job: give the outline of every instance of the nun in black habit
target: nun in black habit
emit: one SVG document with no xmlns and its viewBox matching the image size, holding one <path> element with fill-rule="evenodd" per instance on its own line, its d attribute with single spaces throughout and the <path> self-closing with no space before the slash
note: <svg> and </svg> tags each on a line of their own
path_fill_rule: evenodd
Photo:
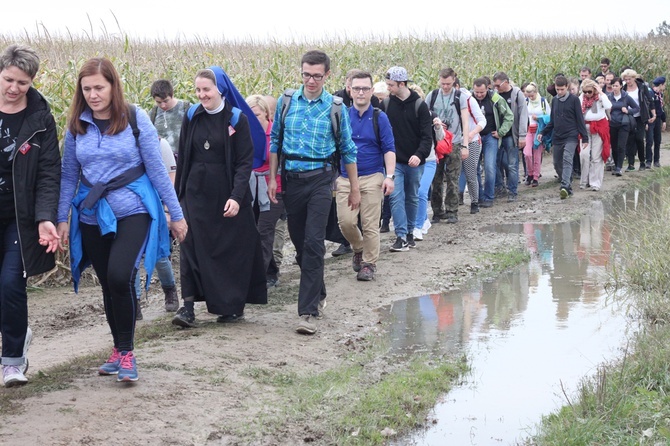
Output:
<svg viewBox="0 0 670 446">
<path fill-rule="evenodd" d="M 196 93 L 200 102 L 190 108 L 182 124 L 175 186 L 190 231 L 180 247 L 181 290 L 185 305 L 176 314 L 172 323 L 184 327 L 195 326 L 194 301 L 205 301 L 209 313 L 219 315 L 217 322 L 232 322 L 242 319 L 246 303 L 267 304 L 266 281 L 259 234 L 255 224 L 249 182 L 252 168 L 264 162 L 266 138 L 261 125 L 221 67 L 211 67 L 198 72 L 195 79 Z"/>
</svg>

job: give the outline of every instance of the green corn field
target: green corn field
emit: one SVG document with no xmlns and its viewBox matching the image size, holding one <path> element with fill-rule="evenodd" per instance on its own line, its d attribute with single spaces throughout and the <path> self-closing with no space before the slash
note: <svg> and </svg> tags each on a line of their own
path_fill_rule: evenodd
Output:
<svg viewBox="0 0 670 446">
<path fill-rule="evenodd" d="M 0 35 L 3 48 L 12 43 L 28 44 L 37 50 L 43 61 L 34 85 L 50 100 L 61 133 L 67 121 L 67 113 L 74 91 L 78 69 L 87 58 L 103 56 L 112 60 L 122 76 L 127 99 L 148 110 L 153 104 L 149 91 L 151 83 L 158 78 L 169 78 L 175 86 L 175 96 L 196 102 L 193 86 L 193 77 L 197 70 L 212 65 L 222 65 L 243 95 L 258 94 L 279 95 L 283 89 L 299 85 L 300 57 L 305 51 L 317 48 L 327 52 L 332 59 L 331 76 L 326 87 L 331 91 L 342 88 L 345 73 L 354 67 L 370 71 L 376 81 L 381 80 L 387 69 L 395 64 L 407 67 L 413 81 L 426 92 L 436 88 L 439 68 L 454 67 L 464 87 L 470 87 L 473 80 L 483 75 L 491 76 L 497 71 L 505 71 L 516 85 L 532 81 L 539 85 L 542 94 L 557 72 L 561 72 L 568 76 L 577 76 L 581 67 L 588 66 L 596 72 L 601 57 L 609 57 L 616 73 L 622 66 L 632 66 L 647 82 L 660 75 L 667 75 L 670 64 L 670 37 L 599 36 L 586 34 L 567 36 L 502 36 L 467 39 L 403 37 L 381 41 L 369 40 L 333 40 L 314 43 L 290 43 L 218 42 L 199 39 L 191 42 L 134 40 L 126 36 L 107 35 L 97 39 L 67 38 L 53 38 L 46 33 L 37 37 L 24 37 L 16 41 Z"/>
</svg>

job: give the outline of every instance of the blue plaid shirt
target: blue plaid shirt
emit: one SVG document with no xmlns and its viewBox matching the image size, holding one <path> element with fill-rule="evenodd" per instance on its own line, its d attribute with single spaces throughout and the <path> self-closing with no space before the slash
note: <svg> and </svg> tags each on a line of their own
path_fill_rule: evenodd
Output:
<svg viewBox="0 0 670 446">
<path fill-rule="evenodd" d="M 330 114 L 333 96 L 324 89 L 317 99 L 309 100 L 303 96 L 303 86 L 293 94 L 291 99 L 289 109 L 285 118 L 283 153 L 287 155 L 302 156 L 317 159 L 327 159 L 336 150 Z M 344 105 L 342 112 L 340 152 L 343 165 L 355 163 L 357 150 L 351 136 L 350 118 Z M 293 172 L 301 172 L 313 170 L 324 167 L 324 162 L 286 160 L 285 170 Z M 277 153 L 281 123 L 281 110 L 282 98 L 280 96 L 271 133 L 271 153 Z"/>
</svg>

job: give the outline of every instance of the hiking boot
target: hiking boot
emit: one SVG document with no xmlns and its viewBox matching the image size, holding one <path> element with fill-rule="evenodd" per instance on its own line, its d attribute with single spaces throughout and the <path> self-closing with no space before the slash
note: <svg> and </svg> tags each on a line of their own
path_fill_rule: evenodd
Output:
<svg viewBox="0 0 670 446">
<path fill-rule="evenodd" d="M 393 252 L 401 252 L 408 251 L 409 247 L 407 241 L 403 239 L 404 238 L 398 236 L 394 244 L 390 247 L 390 251 Z"/>
<path fill-rule="evenodd" d="M 139 300 L 136 307 L 135 317 L 136 321 L 140 321 L 143 320 L 143 316 L 141 306 L 139 302 Z"/>
<path fill-rule="evenodd" d="M 30 346 L 32 339 L 32 335 L 33 337 L 32 331 L 30 327 L 28 327 L 26 332 L 26 336 L 24 342 L 23 353 L 24 363 L 18 366 L 21 373 L 25 375 L 27 371 L 29 366 L 29 362 L 27 356 L 28 350 Z"/>
<path fill-rule="evenodd" d="M 24 385 L 29 381 L 25 376 L 20 369 L 20 366 L 16 365 L 3 365 L 3 376 L 4 386 L 9 388 L 10 387 Z"/>
<path fill-rule="evenodd" d="M 138 375 L 136 365 L 136 360 L 132 351 L 122 352 L 120 356 L 120 363 L 118 372 L 117 377 L 117 382 L 133 382 L 138 381 Z"/>
<path fill-rule="evenodd" d="M 363 263 L 361 270 L 357 273 L 357 281 L 370 281 L 374 280 L 375 276 L 376 265 L 367 263 Z"/>
<path fill-rule="evenodd" d="M 189 309 L 185 307 L 181 307 L 176 314 L 172 320 L 172 324 L 186 328 L 196 327 L 194 311 Z"/>
<path fill-rule="evenodd" d="M 470 214 L 475 214 L 479 212 L 479 205 L 476 203 L 471 203 L 470 210 Z"/>
<path fill-rule="evenodd" d="M 455 224 L 458 222 L 458 218 L 456 214 L 448 214 L 446 218 L 446 222 L 449 224 Z"/>
<path fill-rule="evenodd" d="M 172 285 L 167 287 L 163 286 L 163 289 L 165 297 L 165 312 L 176 312 L 179 307 L 179 302 L 177 292 L 176 285 Z"/>
<path fill-rule="evenodd" d="M 479 207 L 482 208 L 489 208 L 493 206 L 493 201 L 485 200 L 483 202 L 479 204 Z"/>
<path fill-rule="evenodd" d="M 507 201 L 510 202 L 516 202 L 517 200 L 517 196 L 516 194 L 512 195 L 510 194 L 508 197 Z"/>
<path fill-rule="evenodd" d="M 416 248 L 416 244 L 414 240 L 413 233 L 409 233 L 411 234 L 407 234 L 406 238 L 407 240 L 407 244 L 409 248 Z"/>
<path fill-rule="evenodd" d="M 386 233 L 390 232 L 389 223 L 389 221 L 382 220 L 382 223 L 380 227 L 380 233 Z"/>
<path fill-rule="evenodd" d="M 459 200 L 459 205 L 464 205 L 464 193 L 460 193 L 458 194 Z"/>
<path fill-rule="evenodd" d="M 330 254 L 334 257 L 336 257 L 348 254 L 353 252 L 353 250 L 350 245 L 340 244 L 340 246 L 334 251 Z"/>
<path fill-rule="evenodd" d="M 352 267 L 354 271 L 355 272 L 356 272 L 360 271 L 361 267 L 362 257 L 362 251 L 357 253 L 355 251 L 352 258 Z"/>
<path fill-rule="evenodd" d="M 569 194 L 568 190 L 565 188 L 561 188 L 560 191 L 560 197 L 562 200 L 568 198 Z"/>
<path fill-rule="evenodd" d="M 98 371 L 99 375 L 103 375 L 104 376 L 109 375 L 113 375 L 118 374 L 120 365 L 121 354 L 114 346 L 112 354 L 107 361 L 103 365 L 99 367 Z"/>
<path fill-rule="evenodd" d="M 636 168 L 632 165 L 628 165 L 627 169 L 625 170 L 628 171 L 634 171 L 635 169 Z"/>
<path fill-rule="evenodd" d="M 533 179 L 532 182 L 531 187 L 538 187 L 539 185 L 539 183 L 537 179 Z"/>
<path fill-rule="evenodd" d="M 415 241 L 423 241 L 423 234 L 422 230 L 418 228 L 414 228 L 412 234 Z"/>
<path fill-rule="evenodd" d="M 315 318 L 319 320 L 324 318 L 324 311 L 327 306 L 327 300 L 325 297 L 319 301 L 318 308 L 318 314 Z"/>
<path fill-rule="evenodd" d="M 296 327 L 296 332 L 302 334 L 309 335 L 314 335 L 317 331 L 317 326 L 314 320 L 315 320 L 314 316 L 310 315 L 301 315 L 298 323 Z"/>
<path fill-rule="evenodd" d="M 227 315 L 222 315 L 218 316 L 216 322 L 219 323 L 232 323 L 242 321 L 245 319 L 244 313 L 243 312 L 238 315 L 237 314 Z"/>
</svg>

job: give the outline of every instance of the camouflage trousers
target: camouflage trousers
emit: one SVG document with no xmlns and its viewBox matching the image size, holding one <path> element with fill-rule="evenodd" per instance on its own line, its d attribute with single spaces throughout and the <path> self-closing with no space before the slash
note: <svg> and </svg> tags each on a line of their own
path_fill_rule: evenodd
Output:
<svg viewBox="0 0 670 446">
<path fill-rule="evenodd" d="M 438 163 L 436 172 L 432 183 L 431 204 L 434 215 L 445 217 L 450 214 L 454 215 L 458 212 L 459 200 L 458 196 L 459 186 L 459 180 L 462 166 L 461 157 L 461 144 L 454 144 L 452 152 Z"/>
</svg>

